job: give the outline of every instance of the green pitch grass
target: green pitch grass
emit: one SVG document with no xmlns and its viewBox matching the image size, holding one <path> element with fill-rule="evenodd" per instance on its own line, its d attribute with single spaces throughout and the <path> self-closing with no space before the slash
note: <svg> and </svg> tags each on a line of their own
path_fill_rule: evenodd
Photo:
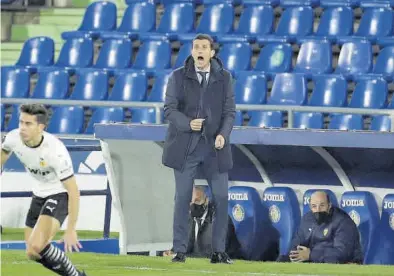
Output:
<svg viewBox="0 0 394 276">
<path fill-rule="evenodd" d="M 160 257 L 124 256 L 83 253 L 73 253 L 69 255 L 73 263 L 80 269 L 84 269 L 88 276 L 128 276 L 132 275 L 155 276 L 159 275 L 184 276 L 214 275 L 223 276 L 261 276 L 265 275 L 270 276 L 279 276 L 296 275 L 300 276 L 311 275 L 362 275 L 369 276 L 373 275 L 386 276 L 390 276 L 394 275 L 394 267 L 384 266 L 338 265 L 312 264 L 290 264 L 235 261 L 234 265 L 214 264 L 210 264 L 208 259 L 187 259 L 185 264 L 172 264 L 169 257 Z M 49 276 L 54 274 L 46 270 L 39 265 L 31 261 L 27 261 L 22 251 L 15 251 L 3 250 L 1 253 L 1 275 L 12 276 Z"/>
</svg>

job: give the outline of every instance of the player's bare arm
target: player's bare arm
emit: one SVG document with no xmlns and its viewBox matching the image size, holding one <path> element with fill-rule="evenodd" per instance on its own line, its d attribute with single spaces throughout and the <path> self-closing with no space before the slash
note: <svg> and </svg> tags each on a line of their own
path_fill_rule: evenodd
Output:
<svg viewBox="0 0 394 276">
<path fill-rule="evenodd" d="M 82 247 L 77 238 L 76 228 L 77 218 L 78 220 L 79 209 L 80 193 L 77 185 L 75 176 L 73 176 L 63 181 L 63 184 L 66 189 L 68 193 L 69 199 L 69 206 L 68 204 L 69 212 L 68 223 L 65 234 L 63 239 L 66 252 L 72 252 L 73 250 L 78 251 Z"/>
</svg>

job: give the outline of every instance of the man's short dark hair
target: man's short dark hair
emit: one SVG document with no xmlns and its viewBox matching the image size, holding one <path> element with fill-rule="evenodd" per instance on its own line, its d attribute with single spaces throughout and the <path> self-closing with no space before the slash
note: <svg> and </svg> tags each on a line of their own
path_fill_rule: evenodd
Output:
<svg viewBox="0 0 394 276">
<path fill-rule="evenodd" d="M 194 38 L 192 42 L 194 43 L 195 40 L 207 40 L 211 43 L 210 44 L 211 49 L 214 49 L 214 41 L 212 37 L 210 35 L 206 34 L 197 34 Z"/>
<path fill-rule="evenodd" d="M 19 107 L 19 111 L 27 114 L 36 116 L 37 122 L 38 124 L 42 124 L 47 125 L 48 121 L 48 116 L 49 118 L 48 111 L 44 105 L 38 104 L 23 104 Z"/>
</svg>

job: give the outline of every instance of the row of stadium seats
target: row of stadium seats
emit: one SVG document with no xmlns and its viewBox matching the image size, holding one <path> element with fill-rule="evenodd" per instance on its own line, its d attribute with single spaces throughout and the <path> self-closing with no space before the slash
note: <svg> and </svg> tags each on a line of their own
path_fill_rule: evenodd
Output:
<svg viewBox="0 0 394 276">
<path fill-rule="evenodd" d="M 235 226 L 237 237 L 240 242 L 243 253 L 247 256 L 256 255 L 256 251 L 266 250 L 267 239 L 272 238 L 263 235 L 269 221 L 279 234 L 280 254 L 285 255 L 289 253 L 292 238 L 299 225 L 301 215 L 296 193 L 289 187 L 270 187 L 265 190 L 261 199 L 259 193 L 253 187 L 234 186 L 229 189 L 229 213 Z M 343 193 L 339 205 L 335 194 L 329 190 L 325 190 L 328 194 L 333 205 L 341 208 L 348 213 L 357 226 L 361 236 L 361 242 L 365 258 L 365 264 L 394 264 L 394 194 L 385 195 L 382 205 L 382 214 L 380 218 L 378 206 L 374 197 L 370 192 L 359 191 Z M 303 214 L 309 211 L 309 201 L 312 194 L 315 190 L 307 190 L 303 196 Z M 258 243 L 259 247 L 254 246 Z"/>
<path fill-rule="evenodd" d="M 348 104 L 348 83 L 342 76 L 330 75 L 318 75 L 313 78 L 314 87 L 308 101 L 307 77 L 303 74 L 295 74 L 287 73 L 277 74 L 274 79 L 272 88 L 268 96 L 267 79 L 264 74 L 248 71 L 239 71 L 236 76 L 234 86 L 236 104 L 302 105 L 336 107 L 367 108 L 379 109 L 384 108 L 394 109 L 394 100 L 389 101 L 388 83 L 382 78 L 377 77 L 361 78 L 356 82 L 351 98 Z M 122 71 L 116 76 L 113 88 L 109 92 L 109 75 L 102 71 L 81 71 L 76 76 L 76 83 L 70 96 L 70 87 L 69 76 L 65 70 L 39 72 L 37 82 L 32 93 L 31 98 L 42 99 L 61 99 L 84 100 L 137 101 L 164 102 L 166 87 L 171 71 L 159 71 L 155 73 L 155 80 L 151 91 L 148 90 L 148 79 L 145 73 L 132 71 Z M 30 76 L 27 69 L 15 69 L 2 67 L 1 98 L 30 98 Z"/>
<path fill-rule="evenodd" d="M 126 116 L 127 110 L 120 107 L 97 107 L 92 109 L 93 113 L 85 130 L 85 113 L 83 107 L 77 106 L 62 106 L 53 108 L 53 113 L 47 130 L 52 133 L 63 134 L 79 134 L 83 133 L 90 134 L 94 134 L 94 123 L 122 122 L 127 121 Z M 331 114 L 328 129 L 339 130 L 359 130 L 390 131 L 391 121 L 388 116 L 373 116 L 371 122 L 370 127 L 365 126 L 363 116 L 356 114 Z M 248 125 L 250 126 L 268 128 L 280 128 L 284 126 L 284 116 L 282 112 L 278 111 L 250 111 Z M 303 129 L 324 129 L 324 114 L 315 112 L 294 112 L 294 128 Z M 156 123 L 156 112 L 154 108 L 131 108 L 131 123 Z M 14 106 L 7 127 L 5 123 L 6 106 L 1 105 L 1 130 L 9 131 L 18 127 L 19 119 L 18 107 Z M 235 122 L 235 126 L 240 126 L 245 125 L 243 112 L 237 111 Z M 74 118 L 70 121 L 68 118 Z"/>
<path fill-rule="evenodd" d="M 243 42 L 247 41 L 263 43 L 272 42 L 288 42 L 301 41 L 306 38 L 327 39 L 334 41 L 346 42 L 355 38 L 364 38 L 380 45 L 394 44 L 393 12 L 391 8 L 368 8 L 364 10 L 359 27 L 354 31 L 353 11 L 348 7 L 336 7 L 325 9 L 316 32 L 313 31 L 314 19 L 314 10 L 310 7 L 288 7 L 283 11 L 276 30 L 274 24 L 275 15 L 272 7 L 261 5 L 246 5 L 240 18 L 238 27 L 234 30 L 234 7 L 229 3 L 207 5 L 196 28 L 194 28 L 196 17 L 193 3 L 175 3 L 165 6 L 164 14 L 156 30 L 156 6 L 150 2 L 132 2 L 126 10 L 121 23 L 117 29 L 117 13 L 116 6 L 109 2 L 95 2 L 88 7 L 78 30 L 65 32 L 62 35 L 63 39 L 78 38 L 87 36 L 94 39 L 125 38 L 145 40 L 154 38 L 159 39 L 167 38 L 171 40 L 189 41 L 198 33 L 209 33 L 219 42 Z"/>
<path fill-rule="evenodd" d="M 320 41 L 309 40 L 302 42 L 294 67 L 292 66 L 293 54 L 291 43 L 274 43 L 266 44 L 261 50 L 255 66 L 251 69 L 251 63 L 253 52 L 249 44 L 244 42 L 226 43 L 221 46 L 218 55 L 224 63 L 224 67 L 236 74 L 237 71 L 250 70 L 260 71 L 270 75 L 278 73 L 289 72 L 304 73 L 309 75 L 334 73 L 343 75 L 348 78 L 353 78 L 363 74 L 370 74 L 379 75 L 389 80 L 394 79 L 394 44 L 380 50 L 375 64 L 373 64 L 373 54 L 371 44 L 364 40 L 348 42 L 342 45 L 339 56 L 338 63 L 334 70 L 332 47 L 329 41 Z M 89 39 L 69 39 L 63 46 L 58 60 L 54 63 L 54 42 L 49 37 L 35 37 L 25 42 L 19 59 L 14 67 L 18 68 L 25 67 L 33 72 L 37 70 L 56 70 L 63 67 L 71 73 L 84 68 L 104 69 L 112 73 L 120 69 L 131 68 L 153 74 L 157 70 L 170 69 L 172 51 L 170 42 L 166 41 L 147 40 L 141 45 L 134 61 L 132 44 L 130 40 L 108 40 L 103 44 L 95 64 L 93 64 L 94 56 L 94 49 L 93 42 Z M 181 46 L 173 68 L 181 67 L 189 54 L 190 55 L 192 44 L 187 42 Z"/>
</svg>

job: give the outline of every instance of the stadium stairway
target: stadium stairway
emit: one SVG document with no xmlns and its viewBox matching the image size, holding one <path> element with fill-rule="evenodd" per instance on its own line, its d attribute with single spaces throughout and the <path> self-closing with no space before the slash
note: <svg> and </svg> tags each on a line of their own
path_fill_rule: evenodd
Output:
<svg viewBox="0 0 394 276">
<path fill-rule="evenodd" d="M 18 12 L 14 12 L 10 41 L 6 42 L 2 42 L 1 53 L 1 64 L 2 66 L 15 64 L 21 52 L 23 46 L 23 42 L 29 38 L 44 35 L 51 37 L 55 42 L 55 60 L 58 57 L 63 41 L 61 37 L 61 32 L 77 29 L 82 19 L 88 5 L 97 0 L 72 0 L 70 7 L 64 8 L 44 8 L 38 11 Z M 124 0 L 108 0 L 114 2 L 117 6 L 117 10 L 118 24 L 122 18 L 126 5 Z"/>
</svg>

